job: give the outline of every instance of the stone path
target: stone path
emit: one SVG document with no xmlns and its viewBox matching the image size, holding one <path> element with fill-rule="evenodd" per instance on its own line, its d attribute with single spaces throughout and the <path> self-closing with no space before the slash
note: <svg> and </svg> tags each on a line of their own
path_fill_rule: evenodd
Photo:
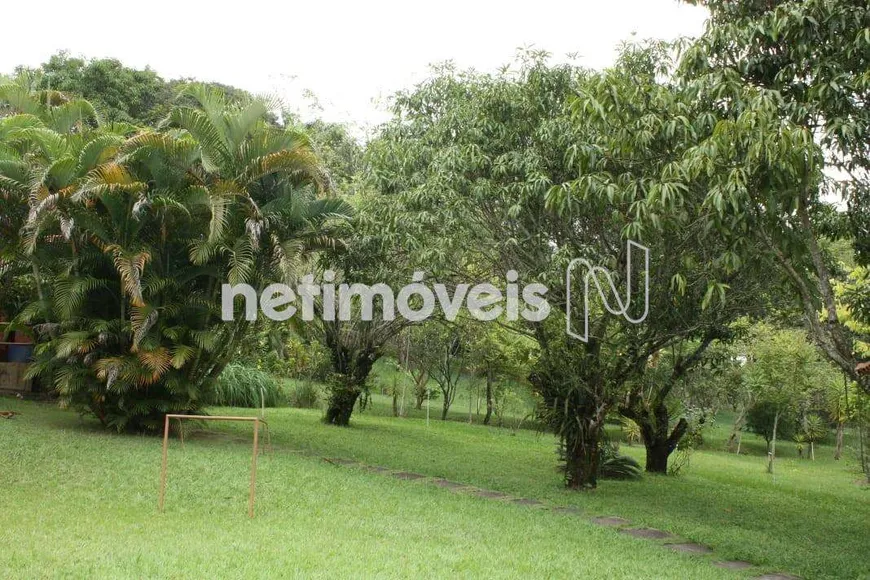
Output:
<svg viewBox="0 0 870 580">
<path fill-rule="evenodd" d="M 626 519 L 618 517 L 591 517 L 591 522 L 597 525 L 608 527 L 619 527 L 628 525 L 632 522 Z"/>
<path fill-rule="evenodd" d="M 667 532 L 661 530 L 650 528 L 624 528 L 619 530 L 618 532 L 639 538 L 661 540 L 672 539 L 676 539 L 675 536 Z"/>
<path fill-rule="evenodd" d="M 550 506 L 539 500 L 530 498 L 516 497 L 499 491 L 486 489 L 449 480 L 406 471 L 397 471 L 377 466 L 369 466 L 353 460 L 330 458 L 321 459 L 338 466 L 355 466 L 372 472 L 388 474 L 398 479 L 430 483 L 457 493 L 469 493 L 480 498 L 510 502 L 517 505 L 550 510 L 554 512 L 568 515 L 584 517 L 583 511 L 575 506 Z M 595 516 L 587 520 L 599 526 L 614 528 L 620 533 L 647 540 L 661 541 L 662 546 L 681 553 L 703 556 L 714 556 L 714 551 L 709 547 L 692 542 L 680 541 L 678 537 L 666 531 L 645 527 L 632 527 L 632 521 L 616 516 Z M 747 561 L 712 561 L 715 566 L 728 570 L 743 571 L 751 569 L 755 566 Z M 778 572 L 757 576 L 754 580 L 801 580 L 796 576 Z"/>
<path fill-rule="evenodd" d="M 694 554 L 701 554 L 706 555 L 714 553 L 710 548 L 696 543 L 675 543 L 673 544 L 666 544 L 666 546 L 673 550 L 680 552 Z"/>
<path fill-rule="evenodd" d="M 322 460 L 339 467 L 356 467 L 370 472 L 389 475 L 397 479 L 429 483 L 456 493 L 468 493 L 484 499 L 503 501 L 526 507 L 549 510 L 557 513 L 586 518 L 582 509 L 575 506 L 550 506 L 539 500 L 529 498 L 515 497 L 505 493 L 417 473 L 393 470 L 386 467 L 369 465 L 352 459 L 322 457 L 309 450 L 288 449 L 270 446 L 270 452 L 275 449 Z M 647 540 L 660 541 L 662 546 L 675 551 L 692 555 L 705 556 L 714 555 L 714 551 L 708 547 L 693 542 L 679 541 L 678 537 L 666 531 L 645 527 L 632 527 L 632 521 L 616 516 L 595 516 L 586 520 L 596 525 L 613 528 L 620 533 Z M 730 560 L 710 562 L 716 567 L 737 571 L 744 571 L 755 567 L 752 563 L 742 561 Z M 799 577 L 782 572 L 773 572 L 754 577 L 754 580 L 801 580 Z M 229 436 L 227 439 L 248 442 L 245 440 Z"/>
</svg>

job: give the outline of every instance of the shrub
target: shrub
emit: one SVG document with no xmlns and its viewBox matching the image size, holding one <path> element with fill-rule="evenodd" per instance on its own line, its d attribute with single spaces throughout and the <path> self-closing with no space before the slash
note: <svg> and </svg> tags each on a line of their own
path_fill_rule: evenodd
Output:
<svg viewBox="0 0 870 580">
<path fill-rule="evenodd" d="M 619 480 L 640 479 L 642 474 L 641 467 L 637 461 L 630 457 L 620 454 L 617 445 L 611 444 L 603 444 L 601 448 L 601 456 L 599 464 L 599 477 L 603 479 L 615 479 Z"/>
<path fill-rule="evenodd" d="M 316 408 L 320 405 L 321 393 L 319 386 L 315 383 L 308 381 L 302 381 L 290 393 L 289 400 L 290 406 L 297 408 Z"/>
<path fill-rule="evenodd" d="M 761 401 L 753 406 L 747 413 L 745 429 L 764 438 L 769 448 L 772 440 L 774 419 L 777 412 L 777 406 L 767 401 Z M 792 437 L 795 432 L 796 419 L 792 413 L 780 412 L 779 418 L 777 424 L 777 437 L 781 440 L 786 440 Z"/>
<path fill-rule="evenodd" d="M 641 433 L 640 426 L 633 420 L 629 418 L 620 416 L 619 421 L 623 438 L 630 447 L 635 443 L 641 441 Z"/>
<path fill-rule="evenodd" d="M 254 368 L 236 364 L 228 364 L 217 381 L 208 401 L 210 405 L 258 408 L 262 403 L 269 407 L 279 406 L 285 403 L 285 395 L 276 380 L 269 374 Z"/>
</svg>

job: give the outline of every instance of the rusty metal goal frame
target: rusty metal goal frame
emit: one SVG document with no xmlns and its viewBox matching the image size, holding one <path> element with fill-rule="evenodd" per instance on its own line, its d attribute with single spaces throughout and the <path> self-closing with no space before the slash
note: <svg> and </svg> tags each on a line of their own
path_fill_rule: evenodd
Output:
<svg viewBox="0 0 870 580">
<path fill-rule="evenodd" d="M 231 421 L 252 422 L 254 427 L 253 434 L 253 444 L 250 479 L 250 486 L 248 506 L 248 514 L 249 518 L 254 518 L 254 507 L 257 463 L 257 458 L 259 451 L 259 433 L 261 424 L 266 428 L 268 436 L 268 426 L 262 417 L 218 416 L 174 414 L 165 414 L 162 454 L 162 460 L 158 504 L 158 509 L 161 514 L 164 510 L 169 433 L 170 420 L 176 419 L 180 422 L 185 419 L 212 421 Z M 181 440 L 183 445 L 183 434 Z"/>
</svg>

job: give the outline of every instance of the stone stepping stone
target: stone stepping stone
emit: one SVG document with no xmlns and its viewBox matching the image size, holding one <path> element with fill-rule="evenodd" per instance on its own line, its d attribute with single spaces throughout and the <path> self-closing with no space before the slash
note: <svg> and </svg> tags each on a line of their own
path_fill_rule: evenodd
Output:
<svg viewBox="0 0 870 580">
<path fill-rule="evenodd" d="M 473 494 L 479 497 L 491 499 L 505 499 L 509 497 L 508 495 L 501 492 L 490 490 L 486 490 L 482 489 L 480 490 L 476 490 Z"/>
<path fill-rule="evenodd" d="M 397 479 L 408 480 L 415 480 L 424 479 L 427 477 L 421 474 L 409 472 L 395 472 L 391 475 Z"/>
<path fill-rule="evenodd" d="M 355 465 L 359 465 L 359 462 L 350 459 L 338 458 L 327 458 L 326 461 L 334 464 L 350 466 Z"/>
<path fill-rule="evenodd" d="M 518 505 L 529 506 L 544 506 L 543 502 L 534 499 L 524 498 L 517 498 L 510 501 Z"/>
<path fill-rule="evenodd" d="M 620 532 L 638 538 L 663 540 L 664 539 L 674 539 L 675 536 L 667 532 L 661 530 L 650 528 L 628 528 L 617 530 Z"/>
<path fill-rule="evenodd" d="M 378 473 L 390 473 L 391 471 L 389 468 L 377 466 L 366 466 L 366 469 L 373 472 Z"/>
<path fill-rule="evenodd" d="M 784 573 L 769 573 L 756 577 L 756 580 L 800 580 L 800 578 L 796 576 Z"/>
<path fill-rule="evenodd" d="M 703 555 L 712 554 L 713 552 L 710 548 L 696 543 L 677 543 L 666 545 L 671 549 L 679 552 Z"/>
<path fill-rule="evenodd" d="M 582 515 L 583 511 L 579 508 L 575 506 L 561 506 L 553 509 L 553 511 L 564 514 L 573 515 Z"/>
<path fill-rule="evenodd" d="M 629 520 L 623 518 L 617 517 L 608 516 L 606 517 L 597 517 L 591 518 L 591 522 L 597 525 L 608 527 L 619 527 L 631 524 Z"/>
<path fill-rule="evenodd" d="M 433 480 L 433 482 L 436 486 L 453 490 L 458 490 L 463 489 L 468 487 L 467 485 L 460 483 L 440 478 L 438 478 Z"/>
<path fill-rule="evenodd" d="M 741 570 L 745 570 L 753 567 L 753 564 L 743 561 L 722 561 L 714 563 L 714 565 L 720 568 L 737 571 Z"/>
</svg>

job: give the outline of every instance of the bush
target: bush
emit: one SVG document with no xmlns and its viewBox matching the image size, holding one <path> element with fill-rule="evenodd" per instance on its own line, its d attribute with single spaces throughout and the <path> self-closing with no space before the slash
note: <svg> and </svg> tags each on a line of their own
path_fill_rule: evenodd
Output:
<svg viewBox="0 0 870 580">
<path fill-rule="evenodd" d="M 755 404 L 747 413 L 745 429 L 764 438 L 769 448 L 773 435 L 773 425 L 777 410 L 777 406 L 767 401 L 762 401 Z M 794 434 L 797 421 L 792 412 L 780 412 L 777 424 L 777 438 L 781 440 L 791 439 Z"/>
<path fill-rule="evenodd" d="M 236 364 L 229 364 L 221 374 L 209 399 L 208 403 L 217 406 L 227 406 L 257 408 L 261 406 L 261 400 L 268 407 L 280 406 L 285 403 L 286 399 L 283 391 L 275 379 L 269 374 L 254 368 Z"/>
<path fill-rule="evenodd" d="M 611 444 L 603 444 L 601 450 L 601 456 L 599 466 L 599 477 L 603 479 L 613 479 L 620 480 L 639 479 L 642 475 L 641 467 L 637 461 L 630 457 L 620 454 L 617 445 Z"/>
<path fill-rule="evenodd" d="M 319 407 L 321 396 L 321 390 L 317 384 L 309 381 L 302 381 L 291 392 L 289 398 L 290 406 L 297 408 L 315 408 Z"/>
<path fill-rule="evenodd" d="M 620 426 L 623 438 L 628 445 L 631 446 L 635 443 L 641 441 L 641 431 L 640 427 L 636 422 L 629 418 L 620 416 L 618 422 Z"/>
</svg>

